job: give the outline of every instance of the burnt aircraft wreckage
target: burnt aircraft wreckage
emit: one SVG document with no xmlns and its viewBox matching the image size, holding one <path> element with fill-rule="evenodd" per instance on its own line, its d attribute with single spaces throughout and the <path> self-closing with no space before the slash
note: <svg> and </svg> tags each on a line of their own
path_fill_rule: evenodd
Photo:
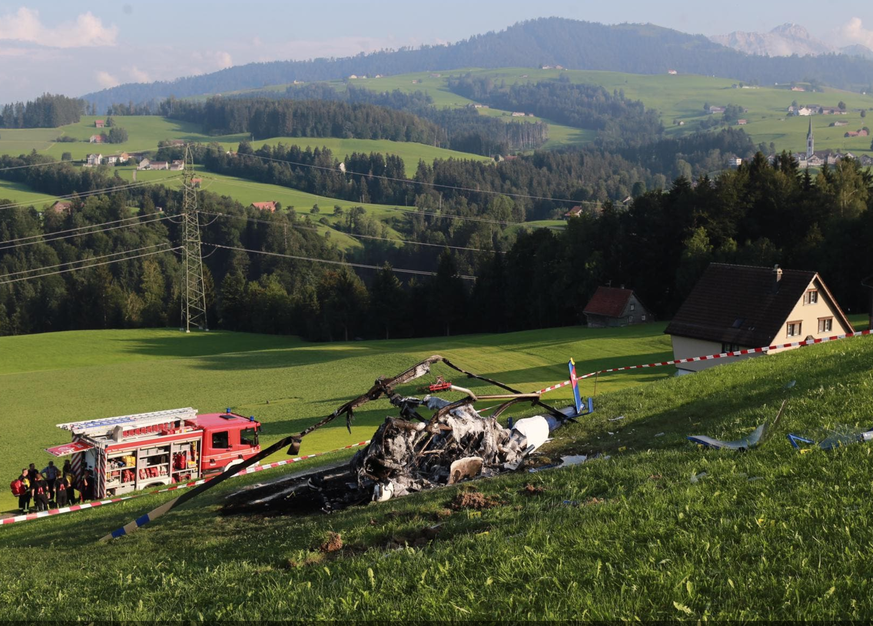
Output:
<svg viewBox="0 0 873 626">
<path fill-rule="evenodd" d="M 541 401 L 540 393 L 524 393 L 505 384 L 464 370 L 439 355 L 434 355 L 394 377 L 380 377 L 367 392 L 345 403 L 328 416 L 297 434 L 286 437 L 206 483 L 103 538 L 119 537 L 154 519 L 286 446 L 290 455 L 298 454 L 304 436 L 343 415 L 350 430 L 356 409 L 371 401 L 386 398 L 397 411 L 379 426 L 369 443 L 345 464 L 246 487 L 230 495 L 221 511 L 226 514 L 307 514 L 320 511 L 327 513 L 373 500 L 379 501 L 456 483 L 466 478 L 487 477 L 518 469 L 530 454 L 545 443 L 551 432 L 569 420 L 592 411 L 591 401 L 583 408 L 576 383 L 575 365 L 571 360 L 569 365 L 576 406 L 559 409 Z M 427 375 L 438 362 L 465 376 L 499 388 L 507 393 L 482 395 L 438 378 L 436 383 L 424 388 L 431 393 L 454 391 L 465 395 L 454 402 L 430 394 L 420 398 L 398 394 L 397 387 Z M 543 414 L 518 420 L 510 427 L 501 426 L 497 418 L 512 406 L 526 401 L 540 408 Z M 473 407 L 479 401 L 498 402 L 483 415 Z"/>
</svg>

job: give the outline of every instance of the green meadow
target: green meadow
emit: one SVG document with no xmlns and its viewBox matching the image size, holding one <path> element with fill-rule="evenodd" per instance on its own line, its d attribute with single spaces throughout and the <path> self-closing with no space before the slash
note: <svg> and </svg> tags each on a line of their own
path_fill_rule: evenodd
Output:
<svg viewBox="0 0 873 626">
<path fill-rule="evenodd" d="M 266 140 L 251 142 L 252 147 L 256 149 L 265 144 L 273 146 L 280 144 L 288 146 L 294 145 L 304 148 L 328 148 L 339 161 L 354 153 L 376 153 L 395 155 L 403 159 L 406 174 L 409 178 L 414 175 L 420 160 L 431 165 L 435 159 L 470 160 L 491 163 L 492 159 L 488 157 L 450 150 L 413 142 L 400 142 L 388 140 L 373 140 L 330 138 L 279 137 Z M 222 142 L 223 146 L 230 150 L 236 150 L 239 142 L 231 143 Z"/>
<path fill-rule="evenodd" d="M 54 202 L 54 197 L 32 191 L 32 189 L 26 185 L 10 181 L 0 179 L 0 207 L 10 204 L 18 204 L 23 203 L 41 208 L 46 204 L 50 204 Z"/>
<path fill-rule="evenodd" d="M 222 517 L 218 511 L 227 493 L 293 470 L 285 468 L 228 482 L 130 535 L 103 545 L 97 539 L 173 496 L 162 494 L 98 509 L 0 528 L 0 597 L 7 619 L 228 620 L 285 619 L 326 620 L 545 620 L 870 620 L 869 546 L 873 543 L 873 506 L 870 499 L 871 443 L 798 454 L 786 440 L 787 432 L 821 438 L 828 428 L 872 427 L 873 338 L 857 338 L 721 366 L 693 376 L 672 378 L 667 368 L 600 378 L 594 413 L 555 432 L 542 454 L 555 462 L 565 453 L 601 453 L 598 459 L 564 469 L 512 473 L 324 516 Z M 166 331 L 101 331 L 0 339 L 0 383 L 12 394 L 6 417 L 20 435 L 4 439 L 3 457 L 36 458 L 39 448 L 62 439 L 52 424 L 76 418 L 187 405 L 210 411 L 232 405 L 265 421 L 265 442 L 298 429 L 369 386 L 377 373 L 392 373 L 435 351 L 475 370 L 528 389 L 566 377 L 564 361 L 572 353 L 584 372 L 597 363 L 623 364 L 650 360 L 670 352 L 660 324 L 641 330 L 592 331 L 565 329 L 497 336 L 372 343 L 308 345 L 294 339 L 221 333 L 184 336 Z M 737 439 L 776 414 L 783 400 L 788 400 L 780 422 L 762 447 L 743 453 L 700 450 L 684 438 L 691 433 Z M 306 438 L 303 452 L 364 439 L 390 411 L 382 401 L 363 407 L 350 436 L 341 425 L 331 426 L 320 445 Z M 456 495 L 479 489 L 492 506 L 478 510 L 451 507 Z M 71 559 L 88 560 L 60 585 L 50 573 L 71 571 Z M 322 547 L 335 532 L 343 545 L 335 552 Z M 582 393 L 594 393 L 589 380 Z"/>
<path fill-rule="evenodd" d="M 376 376 L 403 370 L 406 363 L 438 353 L 472 369 L 533 390 L 567 378 L 566 361 L 573 356 L 582 370 L 590 371 L 618 361 L 625 364 L 664 359 L 669 352 L 669 340 L 662 334 L 663 323 L 602 333 L 575 327 L 501 335 L 477 335 L 443 339 L 312 344 L 294 338 L 210 331 L 186 336 L 175 330 L 119 330 L 58 333 L 0 338 L 0 384 L 8 414 L 27 426 L 25 440 L 7 439 L 0 443 L 0 475 L 12 474 L 31 461 L 48 462 L 43 448 L 65 442 L 67 434 L 53 427 L 61 422 L 189 406 L 205 412 L 221 410 L 230 405 L 265 422 L 264 441 L 268 443 L 297 429 L 369 387 Z M 327 450 L 365 439 L 382 417 L 367 406 L 359 415 L 350 436 L 342 423 L 317 432 L 307 439 L 306 453 Z M 665 369 L 601 381 L 600 390 L 661 378 L 670 374 Z M 566 400 L 570 396 L 556 391 L 556 399 Z M 4 493 L 6 508 L 11 505 L 10 495 Z"/>
<path fill-rule="evenodd" d="M 173 139 L 203 143 L 217 142 L 229 150 L 236 150 L 240 142 L 250 138 L 246 133 L 213 136 L 202 133 L 199 125 L 156 116 L 113 116 L 116 124 L 128 131 L 129 141 L 118 144 L 92 144 L 87 141 L 93 135 L 108 131 L 95 127 L 95 119 L 106 119 L 106 116 L 83 116 L 80 122 L 55 129 L 1 129 L 0 134 L 0 154 L 20 155 L 29 153 L 33 150 L 60 159 L 64 152 L 69 152 L 74 160 L 83 160 L 91 153 L 114 154 L 156 150 L 159 141 Z M 490 158 L 409 142 L 398 142 L 387 140 L 360 140 L 354 139 L 278 137 L 251 142 L 255 149 L 264 144 L 274 145 L 280 143 L 316 148 L 328 147 L 339 160 L 354 152 L 393 154 L 402 157 L 408 174 L 413 174 L 420 159 L 429 163 L 436 159 L 469 159 L 489 162 Z M 76 142 L 56 142 L 57 138 L 62 136 L 75 138 Z"/>
<path fill-rule="evenodd" d="M 817 149 L 850 151 L 857 153 L 870 152 L 871 138 L 843 138 L 845 131 L 858 129 L 870 123 L 860 116 L 860 109 L 873 109 L 873 96 L 826 88 L 823 93 L 793 92 L 788 85 L 757 86 L 739 89 L 740 81 L 695 75 L 641 75 L 601 71 L 521 68 L 471 69 L 418 73 L 349 82 L 357 86 L 381 91 L 397 89 L 409 93 L 421 90 L 431 95 L 437 106 L 461 107 L 473 102 L 448 90 L 447 83 L 449 77 L 470 73 L 480 76 L 487 76 L 510 85 L 519 82 L 536 82 L 564 77 L 575 83 L 597 84 L 610 91 L 623 90 L 626 97 L 642 101 L 648 107 L 658 109 L 668 136 L 688 134 L 699 129 L 699 123 L 708 117 L 703 105 L 721 106 L 736 104 L 748 109 L 746 130 L 756 143 L 774 143 L 778 151 L 804 152 L 809 117 L 787 117 L 787 109 L 795 99 L 800 104 L 815 104 L 825 107 L 836 107 L 839 101 L 844 101 L 850 113 L 844 116 L 812 116 Z M 548 147 L 587 143 L 594 139 L 594 133 L 552 124 Z M 519 120 L 509 116 L 509 112 L 495 109 L 479 109 L 479 113 L 513 121 Z M 828 127 L 835 120 L 848 121 L 848 127 Z M 531 122 L 537 118 L 521 118 Z"/>
</svg>

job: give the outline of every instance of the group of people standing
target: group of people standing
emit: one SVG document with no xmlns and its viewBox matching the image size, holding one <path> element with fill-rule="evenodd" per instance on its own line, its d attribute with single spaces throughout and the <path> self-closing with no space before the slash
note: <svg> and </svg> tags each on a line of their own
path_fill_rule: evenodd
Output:
<svg viewBox="0 0 873 626">
<path fill-rule="evenodd" d="M 52 460 L 40 473 L 32 462 L 28 468 L 22 469 L 20 476 L 11 483 L 12 494 L 19 498 L 19 507 L 22 513 L 28 513 L 32 507 L 39 511 L 44 511 L 50 508 L 59 508 L 94 498 L 94 479 L 92 469 L 87 469 L 78 479 L 73 473 L 71 464 L 68 459 L 61 470 L 57 469 Z"/>
</svg>

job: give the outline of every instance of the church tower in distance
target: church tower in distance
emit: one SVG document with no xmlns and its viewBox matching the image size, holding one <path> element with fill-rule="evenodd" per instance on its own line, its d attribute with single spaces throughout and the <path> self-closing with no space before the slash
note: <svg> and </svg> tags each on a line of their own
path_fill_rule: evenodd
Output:
<svg viewBox="0 0 873 626">
<path fill-rule="evenodd" d="M 814 154 L 814 139 L 813 132 L 811 126 L 811 118 L 809 121 L 809 128 L 807 136 L 807 145 L 806 156 L 808 161 Z"/>
</svg>

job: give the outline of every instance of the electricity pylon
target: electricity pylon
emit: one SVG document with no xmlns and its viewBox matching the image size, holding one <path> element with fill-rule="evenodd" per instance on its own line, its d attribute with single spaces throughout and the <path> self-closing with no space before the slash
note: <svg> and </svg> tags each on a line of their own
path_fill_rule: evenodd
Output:
<svg viewBox="0 0 873 626">
<path fill-rule="evenodd" d="M 206 299 L 202 259 L 197 196 L 193 181 L 194 174 L 193 159 L 189 146 L 186 145 L 183 175 L 183 207 L 182 211 L 183 227 L 183 245 L 184 263 L 181 293 L 181 330 L 189 333 L 192 325 L 207 331 Z"/>
</svg>

